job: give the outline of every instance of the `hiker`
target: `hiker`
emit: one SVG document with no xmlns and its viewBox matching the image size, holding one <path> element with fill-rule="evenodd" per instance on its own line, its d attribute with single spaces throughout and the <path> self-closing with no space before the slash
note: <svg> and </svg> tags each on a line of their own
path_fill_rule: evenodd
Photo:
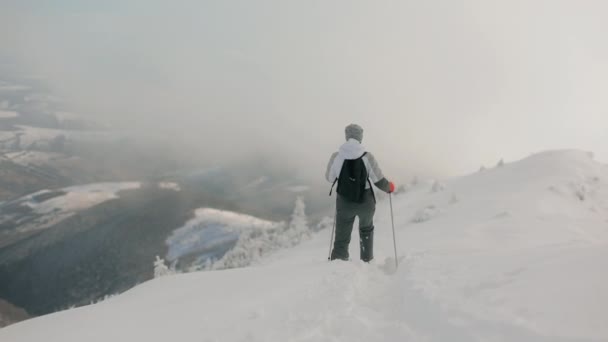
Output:
<svg viewBox="0 0 608 342">
<path fill-rule="evenodd" d="M 330 259 L 349 260 L 348 250 L 355 217 L 359 216 L 360 254 L 361 261 L 368 262 L 373 259 L 373 236 L 374 230 L 373 219 L 376 201 L 372 186 L 372 183 L 384 192 L 393 193 L 396 187 L 384 177 L 374 156 L 366 150 L 361 144 L 363 137 L 363 129 L 358 125 L 352 124 L 345 127 L 345 134 L 346 142 L 339 148 L 339 152 L 333 153 L 329 161 L 326 173 L 326 178 L 329 182 L 333 182 L 332 188 L 337 183 L 335 239 Z"/>
</svg>

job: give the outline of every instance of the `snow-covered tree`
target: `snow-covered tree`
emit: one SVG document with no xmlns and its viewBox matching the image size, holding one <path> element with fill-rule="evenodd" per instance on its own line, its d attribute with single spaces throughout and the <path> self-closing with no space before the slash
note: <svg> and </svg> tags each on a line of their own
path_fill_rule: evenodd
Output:
<svg viewBox="0 0 608 342">
<path fill-rule="evenodd" d="M 431 188 L 431 192 L 434 193 L 439 192 L 444 190 L 445 186 L 445 185 L 438 181 L 435 181 L 432 186 Z"/>
<path fill-rule="evenodd" d="M 299 196 L 296 200 L 293 212 L 289 223 L 282 223 L 272 228 L 253 229 L 242 232 L 235 246 L 220 259 L 204 268 L 213 269 L 221 269 L 241 267 L 256 263 L 264 256 L 280 249 L 294 246 L 311 237 L 312 232 L 308 225 L 308 221 L 305 211 L 305 203 Z"/>
<path fill-rule="evenodd" d="M 504 159 L 499 159 L 501 160 L 497 163 L 497 167 L 503 167 L 504 165 Z"/>
<path fill-rule="evenodd" d="M 171 274 L 171 271 L 164 262 L 166 261 L 158 256 L 156 256 L 156 260 L 154 262 L 154 278 L 157 278 Z"/>
<path fill-rule="evenodd" d="M 291 217 L 291 221 L 288 227 L 288 237 L 292 239 L 292 245 L 299 244 L 302 240 L 304 238 L 310 237 L 310 230 L 308 224 L 308 220 L 306 216 L 305 209 L 305 204 L 302 198 L 298 197 L 295 203 L 294 210 Z"/>
<path fill-rule="evenodd" d="M 314 229 L 315 232 L 321 231 L 325 229 L 331 229 L 333 228 L 334 220 L 332 217 L 328 217 L 326 216 L 320 220 Z"/>
</svg>

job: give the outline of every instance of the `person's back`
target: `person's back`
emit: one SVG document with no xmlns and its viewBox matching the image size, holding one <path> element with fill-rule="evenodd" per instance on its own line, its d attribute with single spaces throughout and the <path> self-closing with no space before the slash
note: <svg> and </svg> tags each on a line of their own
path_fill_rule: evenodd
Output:
<svg viewBox="0 0 608 342">
<path fill-rule="evenodd" d="M 360 253 L 361 260 L 368 262 L 373 259 L 373 234 L 374 230 L 373 219 L 375 211 L 375 199 L 372 184 L 384 191 L 389 193 L 394 191 L 394 184 L 385 178 L 374 156 L 366 150 L 361 144 L 363 136 L 363 130 L 359 125 L 351 124 L 345 128 L 346 142 L 331 156 L 326 172 L 326 178 L 329 182 L 338 183 L 336 206 L 336 233 L 333 248 L 331 255 L 331 260 L 337 259 L 348 260 L 349 256 L 348 247 L 350 242 L 353 225 L 356 217 L 359 217 Z M 361 191 L 352 188 L 361 187 Z M 363 176 L 367 179 L 357 179 Z"/>
</svg>

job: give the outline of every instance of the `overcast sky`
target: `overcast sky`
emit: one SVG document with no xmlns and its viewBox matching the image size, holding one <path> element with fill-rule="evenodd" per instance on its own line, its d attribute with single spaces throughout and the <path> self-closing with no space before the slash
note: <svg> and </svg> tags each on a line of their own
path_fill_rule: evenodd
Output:
<svg viewBox="0 0 608 342">
<path fill-rule="evenodd" d="M 608 2 L 603 0 L 407 1 L 250 1 L 60 0 L 0 0 L 0 55 L 18 60 L 22 69 L 45 78 L 53 90 L 66 99 L 75 111 L 145 134 L 171 137 L 185 146 L 197 146 L 201 159 L 237 158 L 260 151 L 272 152 L 292 165 L 305 165 L 310 175 L 322 177 L 329 154 L 343 142 L 343 126 L 354 121 L 365 128 L 364 144 L 377 156 L 387 176 L 403 182 L 413 174 L 449 176 L 475 171 L 482 163 L 493 164 L 504 157 L 507 162 L 545 149 L 576 148 L 594 151 L 598 159 L 608 162 Z"/>
</svg>

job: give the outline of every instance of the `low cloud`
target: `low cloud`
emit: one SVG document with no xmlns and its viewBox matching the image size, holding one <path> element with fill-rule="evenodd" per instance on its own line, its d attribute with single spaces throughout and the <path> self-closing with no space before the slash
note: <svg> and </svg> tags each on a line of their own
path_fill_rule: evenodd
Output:
<svg viewBox="0 0 608 342">
<path fill-rule="evenodd" d="M 196 152 L 196 158 L 225 162 L 256 155 L 273 156 L 313 179 L 320 178 L 330 153 L 343 141 L 343 127 L 353 121 L 365 127 L 364 144 L 376 154 L 387 174 L 403 182 L 415 174 L 449 176 L 475 170 L 481 164 L 522 157 L 537 150 L 568 147 L 594 150 L 601 159 L 608 160 L 605 126 L 608 122 L 608 100 L 602 90 L 608 88 L 608 25 L 601 14 L 608 12 L 608 4 L 565 1 L 538 2 L 518 1 L 489 4 L 485 1 L 442 1 L 373 3 L 361 1 L 313 2 L 288 3 L 283 1 L 235 2 L 88 1 L 78 6 L 65 1 L 36 3 L 11 1 L 2 15 L 0 55 L 18 60 L 22 69 L 42 76 L 74 110 L 142 136 L 165 139 Z"/>
</svg>

